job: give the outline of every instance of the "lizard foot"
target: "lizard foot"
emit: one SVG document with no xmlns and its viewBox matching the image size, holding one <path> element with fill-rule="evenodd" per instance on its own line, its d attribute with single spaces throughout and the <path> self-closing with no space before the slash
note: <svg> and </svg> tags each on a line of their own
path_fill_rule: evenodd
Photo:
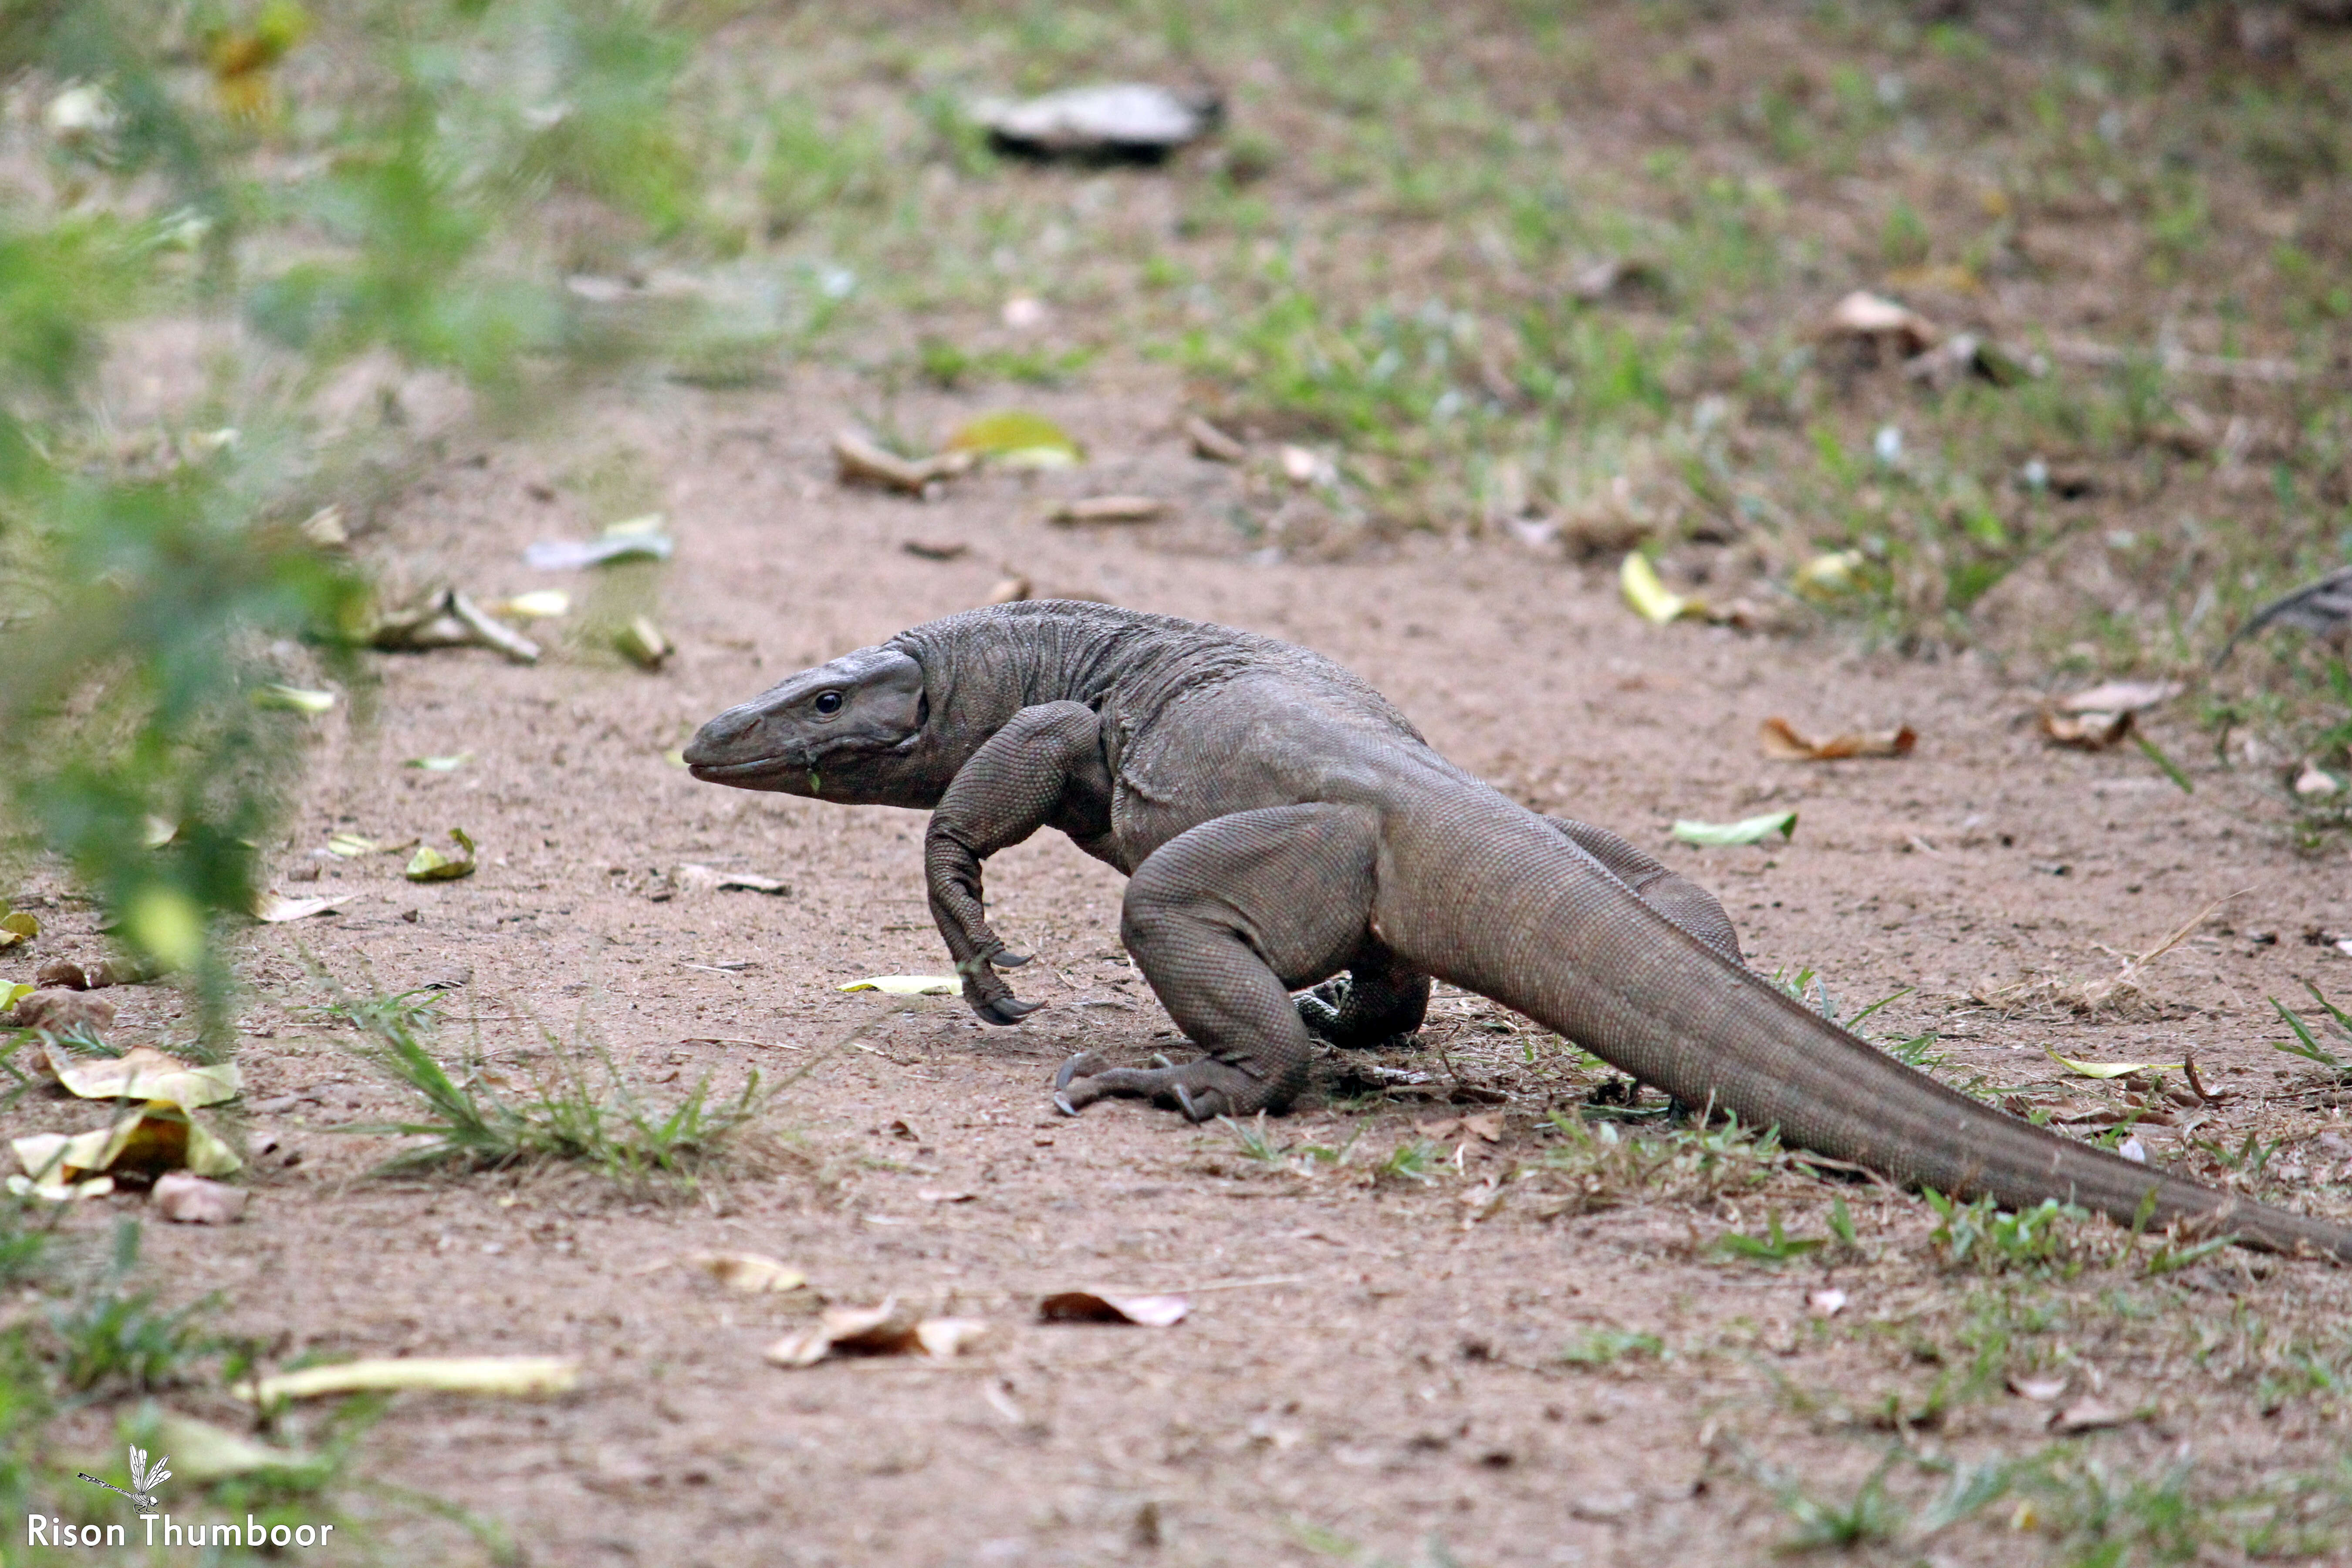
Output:
<svg viewBox="0 0 2352 1568">
<path fill-rule="evenodd" d="M 985 1022 L 1001 1026 L 1017 1025 L 1024 1016 L 1044 1007 L 1044 1003 L 1024 1001 L 1009 994 L 974 1005 L 975 1013 Z"/>
<path fill-rule="evenodd" d="M 1164 1057 L 1154 1057 L 1154 1066 L 1143 1068 L 1110 1068 L 1097 1053 L 1088 1052 L 1069 1058 L 1056 1074 L 1053 1100 L 1057 1110 L 1073 1117 L 1097 1100 L 1113 1097 L 1147 1098 L 1181 1111 L 1194 1123 L 1245 1112 L 1265 1100 L 1259 1081 L 1229 1065 L 1208 1057 L 1174 1066 Z"/>
</svg>

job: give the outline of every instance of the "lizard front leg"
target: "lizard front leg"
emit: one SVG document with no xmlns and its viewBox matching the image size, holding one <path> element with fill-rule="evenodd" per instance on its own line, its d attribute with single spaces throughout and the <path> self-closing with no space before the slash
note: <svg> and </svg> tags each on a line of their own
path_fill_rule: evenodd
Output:
<svg viewBox="0 0 2352 1568">
<path fill-rule="evenodd" d="M 961 766 L 934 811 L 925 838 L 925 870 L 929 906 L 961 978 L 965 997 L 982 1020 L 1011 1025 L 1043 1004 L 1021 1002 L 995 971 L 1026 960 L 1012 958 L 987 921 L 981 861 L 1049 826 L 1091 827 L 1083 806 L 1108 796 L 1108 769 L 1101 756 L 1098 716 L 1075 700 L 1024 708 Z"/>
</svg>

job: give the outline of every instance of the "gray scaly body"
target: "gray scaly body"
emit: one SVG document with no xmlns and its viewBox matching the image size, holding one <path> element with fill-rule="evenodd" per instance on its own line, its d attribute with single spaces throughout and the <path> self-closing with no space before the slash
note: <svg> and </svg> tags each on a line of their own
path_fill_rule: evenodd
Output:
<svg viewBox="0 0 2352 1568">
<path fill-rule="evenodd" d="M 1523 1013 L 1644 1082 L 1901 1182 L 2018 1207 L 2057 1197 L 2127 1222 L 2191 1220 L 2257 1245 L 2352 1258 L 2352 1232 L 2186 1182 L 2005 1115 L 1907 1068 L 1748 973 L 1717 900 L 1624 841 L 1597 828 L 1534 815 L 1436 753 L 1402 714 L 1360 679 L 1310 651 L 1230 629 L 1093 605 L 1046 601 L 998 606 L 943 618 L 799 675 L 708 722 L 685 752 L 697 777 L 735 786 L 931 811 L 924 853 L 930 905 L 977 1013 L 1005 1025 L 1027 1013 L 999 971 L 1018 965 L 985 921 L 982 862 L 1047 826 L 1129 876 L 1120 927 L 1127 948 L 1172 1018 L 1206 1054 L 1182 1065 L 1113 1068 L 1084 1055 L 1061 1069 L 1055 1101 L 1071 1113 L 1106 1094 L 1150 1097 L 1199 1120 L 1284 1107 L 1306 1083 L 1310 1030 L 1360 1044 L 1419 1026 L 1433 975 Z M 1291 995 L 1344 972 L 1350 977 L 1337 1011 Z"/>
</svg>

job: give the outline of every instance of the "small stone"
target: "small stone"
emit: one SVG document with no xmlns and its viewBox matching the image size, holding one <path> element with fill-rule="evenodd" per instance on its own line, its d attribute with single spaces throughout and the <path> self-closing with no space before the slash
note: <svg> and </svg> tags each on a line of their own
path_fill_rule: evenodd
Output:
<svg viewBox="0 0 2352 1568">
<path fill-rule="evenodd" d="M 57 988 L 79 992 L 89 989 L 89 980 L 80 964 L 70 959 L 59 957 L 48 959 L 39 965 L 35 973 L 36 984 L 44 989 Z"/>
<path fill-rule="evenodd" d="M 150 1204 L 163 1219 L 178 1224 L 226 1225 L 239 1220 L 249 1194 L 242 1189 L 182 1171 L 166 1173 L 157 1180 L 151 1193 Z"/>
<path fill-rule="evenodd" d="M 101 1034 L 114 1023 L 117 1009 L 111 1003 L 77 990 L 63 987 L 37 991 L 18 1002 L 12 1018 L 16 1026 L 45 1029 L 53 1034 L 84 1033 Z"/>
</svg>

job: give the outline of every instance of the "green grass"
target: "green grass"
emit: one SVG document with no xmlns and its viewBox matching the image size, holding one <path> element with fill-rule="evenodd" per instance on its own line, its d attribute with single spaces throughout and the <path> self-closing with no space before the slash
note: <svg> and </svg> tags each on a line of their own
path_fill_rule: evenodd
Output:
<svg viewBox="0 0 2352 1568">
<path fill-rule="evenodd" d="M 1626 1359 L 1656 1359 L 1665 1354 L 1664 1343 L 1659 1336 L 1644 1331 L 1605 1327 L 1584 1330 L 1574 1335 L 1559 1352 L 1559 1360 L 1570 1365 L 1595 1369 L 1611 1366 Z"/>
<path fill-rule="evenodd" d="M 1938 1218 L 1929 1241 L 1943 1262 L 1950 1268 L 1972 1268 L 1982 1272 L 2066 1270 L 2079 1266 L 2087 1254 L 2078 1230 L 2091 1219 L 2087 1212 L 2053 1198 L 2021 1212 L 2003 1211 L 1989 1197 L 1963 1204 L 1930 1188 L 1922 1194 Z"/>
<path fill-rule="evenodd" d="M 602 1048 L 576 1048 L 547 1037 L 555 1066 L 521 1093 L 500 1093 L 478 1059 L 468 1060 L 454 1074 L 429 1047 L 430 1032 L 420 1016 L 394 1007 L 361 1003 L 353 1014 L 367 1020 L 368 1038 L 353 1047 L 363 1059 L 413 1097 L 418 1110 L 409 1119 L 347 1127 L 346 1132 L 425 1139 L 383 1163 L 386 1173 L 445 1168 L 486 1172 L 555 1163 L 585 1169 L 635 1192 L 691 1191 L 707 1178 L 751 1160 L 773 1095 L 754 1070 L 732 1097 L 714 1098 L 708 1075 L 667 1105 L 656 1104 Z"/>
</svg>

